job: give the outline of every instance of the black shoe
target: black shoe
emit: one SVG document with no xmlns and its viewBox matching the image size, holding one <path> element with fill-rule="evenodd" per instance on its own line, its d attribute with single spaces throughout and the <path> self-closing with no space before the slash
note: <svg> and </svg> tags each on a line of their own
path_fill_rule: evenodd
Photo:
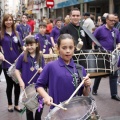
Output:
<svg viewBox="0 0 120 120">
<path fill-rule="evenodd" d="M 92 91 L 93 96 L 94 95 L 97 95 L 97 91 Z"/>
<path fill-rule="evenodd" d="M 12 108 L 7 110 L 10 112 L 13 112 L 13 109 Z"/>
<path fill-rule="evenodd" d="M 14 110 L 18 112 L 22 112 L 22 109 L 18 109 L 15 107 L 14 106 Z"/>
<path fill-rule="evenodd" d="M 120 97 L 117 95 L 113 96 L 111 98 L 117 101 L 120 101 Z"/>
</svg>

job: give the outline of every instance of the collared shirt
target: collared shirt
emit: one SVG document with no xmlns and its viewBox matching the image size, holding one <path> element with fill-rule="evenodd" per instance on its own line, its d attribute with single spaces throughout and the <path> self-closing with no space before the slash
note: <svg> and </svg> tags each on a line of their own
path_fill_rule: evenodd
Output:
<svg viewBox="0 0 120 120">
<path fill-rule="evenodd" d="M 59 103 L 62 102 L 68 99 L 72 94 L 75 90 L 76 89 L 73 82 L 73 78 L 70 72 L 66 69 L 65 65 L 66 65 L 62 58 L 60 57 L 59 56 L 58 60 L 53 61 L 49 63 L 45 66 L 36 83 L 36 88 L 40 87 L 44 87 L 48 86 L 49 90 L 49 95 L 53 98 L 53 102 L 57 104 L 61 104 Z M 77 68 L 76 70 L 75 64 L 72 58 L 69 65 L 67 65 L 67 66 L 72 73 L 77 73 Z M 82 86 L 79 91 L 79 95 L 82 95 L 83 91 L 83 86 Z M 83 77 L 84 76 L 86 76 L 86 72 L 84 68 L 82 68 Z M 80 81 L 78 82 L 81 82 L 81 78 Z M 51 108 L 53 108 L 52 106 Z"/>
<path fill-rule="evenodd" d="M 24 54 L 22 54 L 19 58 L 16 63 L 16 69 L 20 70 L 21 72 L 21 76 L 25 84 L 25 86 L 26 86 L 30 85 L 28 83 L 29 81 L 33 76 L 37 71 L 39 67 L 40 69 L 40 65 L 38 65 L 36 61 L 36 57 L 34 57 L 34 58 L 29 55 L 27 57 L 28 62 L 23 61 Z M 38 73 L 33 79 L 31 82 L 31 83 L 35 83 L 40 74 Z M 45 64 L 44 62 L 44 58 L 42 56 L 42 62 L 41 67 L 43 68 Z M 34 69 L 32 72 L 31 70 L 32 64 Z"/>
<path fill-rule="evenodd" d="M 114 36 L 116 33 L 116 44 L 119 43 L 120 43 L 120 35 L 119 31 L 115 28 L 112 28 L 112 30 L 109 30 L 108 27 L 107 29 L 105 25 L 103 25 L 99 27 L 94 31 L 96 32 L 93 33 L 96 38 L 100 43 L 106 50 L 113 51 L 115 49 L 114 46 Z"/>
<path fill-rule="evenodd" d="M 53 37 L 55 43 L 57 43 L 57 40 L 60 35 L 60 29 L 59 28 L 55 26 L 52 30 L 51 34 L 50 32 L 50 37 Z"/>
<path fill-rule="evenodd" d="M 44 53 L 42 54 L 49 54 L 49 49 L 52 47 L 50 39 L 48 35 L 45 35 L 43 36 L 39 33 L 35 35 L 38 37 L 39 37 L 40 46 L 40 50 Z"/>
<path fill-rule="evenodd" d="M 28 36 L 31 31 L 31 29 L 30 25 L 26 24 L 27 25 L 20 24 L 18 26 L 17 24 L 16 30 L 21 33 L 22 37 L 23 40 L 26 36 Z"/>
<path fill-rule="evenodd" d="M 4 37 L 1 41 L 0 39 L 0 44 L 2 47 L 4 54 L 5 59 L 8 60 L 12 65 L 14 63 L 16 59 L 20 54 L 21 50 L 20 52 L 20 47 L 24 45 L 23 44 L 22 39 L 20 34 L 19 33 L 19 38 L 17 37 L 16 36 L 14 32 L 12 32 L 11 36 L 7 33 L 5 31 Z M 2 67 L 5 69 L 10 67 L 11 66 L 7 63 L 3 61 L 2 63 Z M 12 47 L 12 50 L 9 49 Z"/>
<path fill-rule="evenodd" d="M 90 18 L 88 18 L 84 21 L 83 26 L 84 26 L 92 33 L 93 32 L 92 29 L 95 28 L 95 25 L 92 19 Z"/>
</svg>

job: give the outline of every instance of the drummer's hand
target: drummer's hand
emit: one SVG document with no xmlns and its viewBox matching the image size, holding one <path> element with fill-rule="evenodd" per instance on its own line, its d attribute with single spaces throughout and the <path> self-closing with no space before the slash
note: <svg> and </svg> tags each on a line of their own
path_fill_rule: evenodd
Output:
<svg viewBox="0 0 120 120">
<path fill-rule="evenodd" d="M 23 47 L 23 51 L 26 51 L 26 47 L 24 45 Z"/>
<path fill-rule="evenodd" d="M 41 73 L 43 69 L 42 68 L 41 66 L 38 70 L 38 73 Z"/>
<path fill-rule="evenodd" d="M 3 60 L 4 62 L 4 58 L 5 59 L 3 54 L 0 52 L 0 60 Z"/>
<path fill-rule="evenodd" d="M 44 103 L 49 106 L 51 105 L 52 102 L 53 104 L 53 98 L 48 95 L 49 96 L 44 97 Z"/>
<path fill-rule="evenodd" d="M 87 87 L 91 85 L 91 79 L 88 77 L 83 77 L 84 80 L 85 78 L 84 85 L 85 86 Z"/>
<path fill-rule="evenodd" d="M 19 84 L 22 90 L 26 89 L 25 88 L 25 85 L 23 81 L 22 80 Z"/>
</svg>

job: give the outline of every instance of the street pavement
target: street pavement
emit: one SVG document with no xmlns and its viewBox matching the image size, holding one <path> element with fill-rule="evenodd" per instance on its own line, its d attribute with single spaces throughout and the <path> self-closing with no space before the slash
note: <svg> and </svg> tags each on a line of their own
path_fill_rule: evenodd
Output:
<svg viewBox="0 0 120 120">
<path fill-rule="evenodd" d="M 93 96 L 94 100 L 95 99 L 97 107 L 98 112 L 101 117 L 102 120 L 120 120 L 120 102 L 116 101 L 111 99 L 109 86 L 109 82 L 108 78 L 103 78 L 101 81 L 98 92 L 98 95 L 97 96 Z M 0 82 L 0 97 L 1 95 L 0 100 L 0 120 L 26 120 L 26 116 L 24 112 L 24 114 L 17 113 L 15 110 L 13 113 L 9 113 L 7 110 L 7 102 L 5 88 L 6 90 L 6 85 L 4 75 L 2 72 L 1 78 L 2 82 Z M 49 108 L 48 106 L 45 106 L 44 109 L 42 116 L 42 120 L 44 120 L 44 117 L 48 114 Z M 118 86 L 118 93 L 120 96 L 120 86 Z M 94 80 L 95 79 L 92 79 L 92 85 Z M 21 107 L 24 107 L 21 105 L 20 103 Z"/>
</svg>

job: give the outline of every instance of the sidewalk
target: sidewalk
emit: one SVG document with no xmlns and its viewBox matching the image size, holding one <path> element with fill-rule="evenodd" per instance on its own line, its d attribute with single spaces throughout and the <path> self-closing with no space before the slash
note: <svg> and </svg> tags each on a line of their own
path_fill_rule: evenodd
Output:
<svg viewBox="0 0 120 120">
<path fill-rule="evenodd" d="M 103 120 L 120 120 L 120 102 L 116 101 L 111 99 L 109 88 L 109 80 L 107 78 L 103 78 L 100 84 L 98 92 L 98 96 L 92 96 L 95 98 L 97 106 L 98 112 L 102 119 Z M 0 120 L 26 120 L 26 117 L 25 112 L 22 116 L 19 112 L 18 114 L 15 110 L 13 113 L 9 113 L 7 110 L 7 102 L 5 88 L 6 88 L 6 84 L 3 80 L 3 82 L 0 82 L 0 97 L 1 95 L 0 100 Z M 42 120 L 44 120 L 44 118 L 48 113 L 49 109 L 50 108 L 45 106 L 44 111 L 42 116 Z M 118 86 L 118 91 L 120 96 L 120 86 Z M 93 80 L 92 81 L 93 83 Z"/>
</svg>

